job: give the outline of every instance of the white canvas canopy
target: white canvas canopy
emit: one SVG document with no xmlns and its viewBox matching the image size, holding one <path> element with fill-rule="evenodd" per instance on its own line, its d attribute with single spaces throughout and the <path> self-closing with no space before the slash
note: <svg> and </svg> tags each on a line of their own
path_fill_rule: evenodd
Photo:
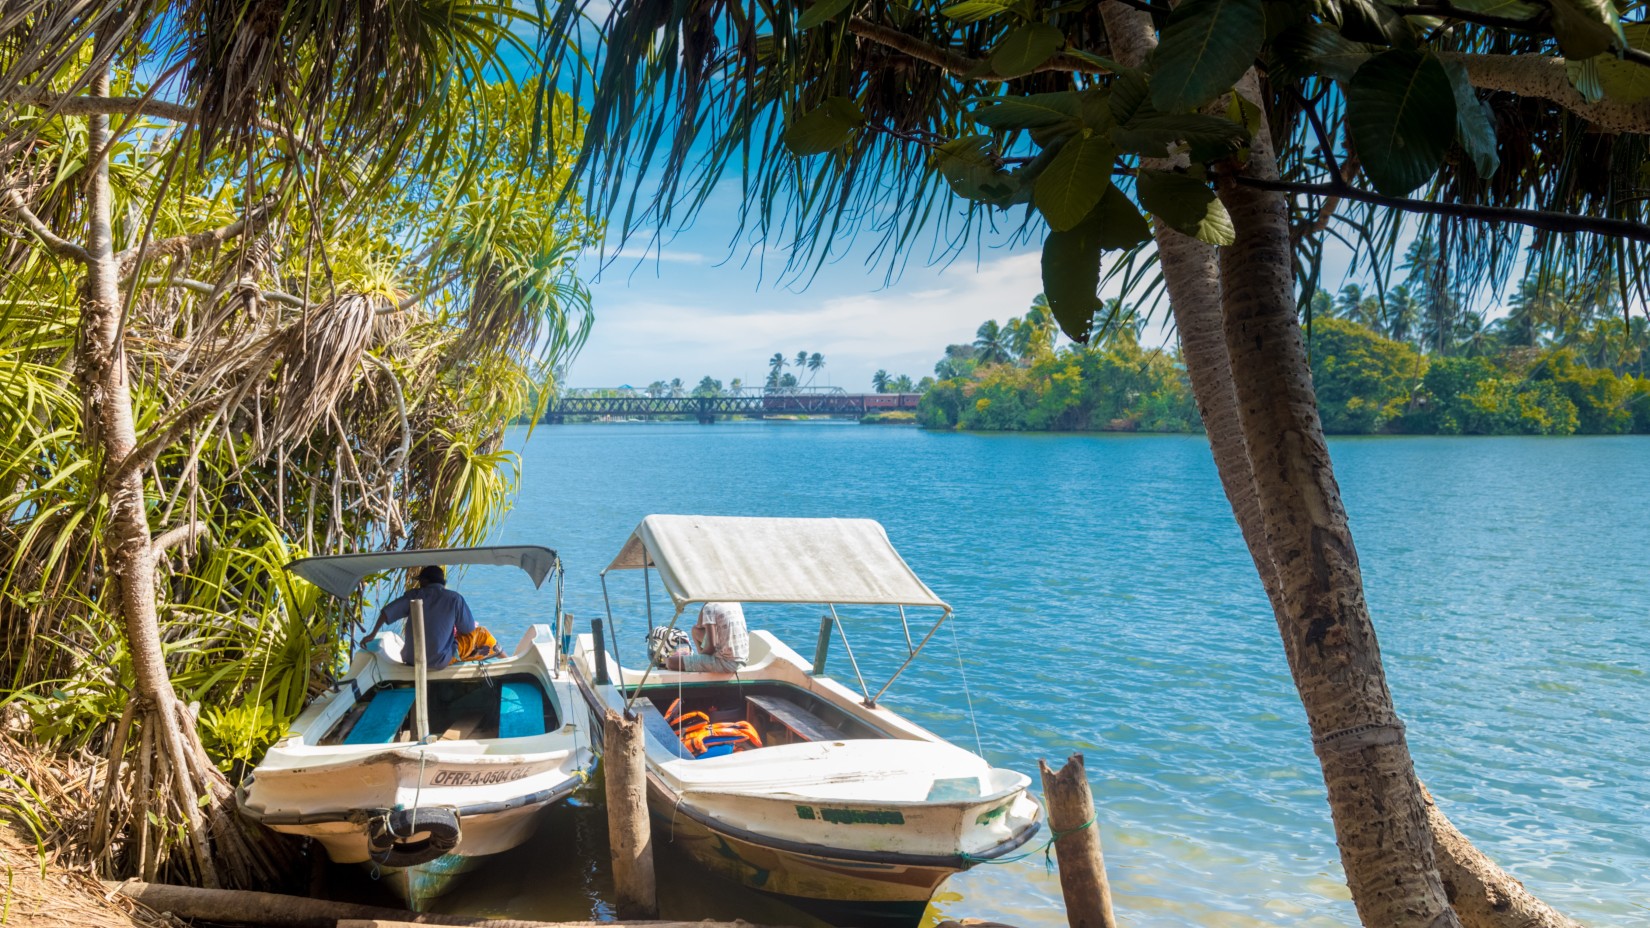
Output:
<svg viewBox="0 0 1650 928">
<path fill-rule="evenodd" d="M 950 612 L 950 607 L 919 579 L 894 548 L 881 524 L 869 519 L 809 518 L 765 518 L 675 515 L 649 515 L 637 527 L 606 571 L 655 568 L 678 612 L 692 602 L 863 604 L 934 607 Z"/>
<path fill-rule="evenodd" d="M 349 597 L 362 580 L 371 575 L 395 569 L 437 565 L 481 564 L 518 567 L 528 574 L 536 586 L 540 586 L 557 564 L 557 553 L 551 549 L 534 545 L 513 545 L 464 548 L 414 549 L 389 552 L 373 552 L 304 558 L 290 563 L 285 568 L 340 599 Z"/>
</svg>

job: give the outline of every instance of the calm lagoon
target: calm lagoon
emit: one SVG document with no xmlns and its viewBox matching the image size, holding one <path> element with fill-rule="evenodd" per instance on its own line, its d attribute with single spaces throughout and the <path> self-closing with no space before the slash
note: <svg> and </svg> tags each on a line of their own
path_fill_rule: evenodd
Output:
<svg viewBox="0 0 1650 928">
<path fill-rule="evenodd" d="M 943 736 L 1035 778 L 1036 760 L 1085 753 L 1120 914 L 1129 925 L 1356 925 L 1342 882 L 1318 768 L 1273 622 L 1200 436 L 952 434 L 824 422 L 551 425 L 511 436 L 522 453 L 522 494 L 498 540 L 555 546 L 568 566 L 567 605 L 583 630 L 604 611 L 599 573 L 641 517 L 653 512 L 876 518 L 927 583 L 957 609 L 956 638 L 944 632 L 883 701 Z M 1588 924 L 1650 924 L 1650 458 L 1650 438 L 1381 438 L 1332 442 L 1393 690 L 1422 778 L 1457 825 L 1539 895 Z M 537 839 L 443 899 L 443 910 L 548 918 L 612 918 L 602 810 L 588 804 L 550 814 Z M 1064 924 L 1056 875 L 1040 855 L 953 878 L 928 914 L 1051 928 Z M 664 915 L 797 922 L 795 915 L 696 872 L 666 850 L 660 861 Z M 503 572 L 476 571 L 454 582 L 508 648 L 532 621 L 550 621 L 554 598 Z M 866 612 L 844 614 L 867 677 L 895 664 L 898 617 Z M 609 578 L 621 649 L 639 649 L 646 627 L 643 584 L 633 574 Z M 810 654 L 818 610 L 749 607 L 749 620 Z M 852 673 L 836 653 L 831 670 L 851 686 Z"/>
</svg>

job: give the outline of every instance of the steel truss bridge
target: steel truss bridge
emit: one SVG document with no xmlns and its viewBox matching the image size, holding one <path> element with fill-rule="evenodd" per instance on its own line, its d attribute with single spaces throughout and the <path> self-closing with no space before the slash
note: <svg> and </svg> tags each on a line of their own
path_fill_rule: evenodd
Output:
<svg viewBox="0 0 1650 928">
<path fill-rule="evenodd" d="M 615 418 L 692 417 L 705 424 L 733 416 L 758 417 L 785 415 L 846 416 L 861 418 L 870 413 L 900 410 L 915 411 L 921 398 L 921 393 L 887 393 L 855 394 L 833 391 L 787 393 L 746 393 L 712 396 L 648 396 L 644 394 L 626 394 L 602 396 L 582 395 L 572 391 L 551 401 L 543 422 L 562 423 L 569 417 Z"/>
</svg>

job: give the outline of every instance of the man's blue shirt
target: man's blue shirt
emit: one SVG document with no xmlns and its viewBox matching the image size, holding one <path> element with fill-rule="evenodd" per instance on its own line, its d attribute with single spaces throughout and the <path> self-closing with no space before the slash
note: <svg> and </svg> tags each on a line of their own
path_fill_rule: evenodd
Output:
<svg viewBox="0 0 1650 928">
<path fill-rule="evenodd" d="M 450 664 L 456 655 L 456 634 L 466 634 L 475 630 L 476 624 L 467 603 L 461 595 L 447 589 L 444 584 L 427 584 L 416 590 L 410 591 L 385 606 L 381 614 L 380 623 L 405 620 L 410 615 L 410 600 L 421 599 L 424 604 L 424 624 L 427 661 L 430 669 L 441 669 Z M 405 632 L 403 637 L 407 639 L 407 646 L 403 653 L 407 664 L 414 663 L 410 651 L 410 632 Z"/>
</svg>

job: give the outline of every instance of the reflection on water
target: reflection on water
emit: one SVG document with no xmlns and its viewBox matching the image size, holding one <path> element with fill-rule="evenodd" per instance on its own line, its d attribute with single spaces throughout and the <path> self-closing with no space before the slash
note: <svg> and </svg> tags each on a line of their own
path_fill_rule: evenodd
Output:
<svg viewBox="0 0 1650 928">
<path fill-rule="evenodd" d="M 583 623 L 604 613 L 598 573 L 646 513 L 875 517 L 926 582 L 957 609 L 957 646 L 945 632 L 884 699 L 886 704 L 960 746 L 980 746 L 994 764 L 1034 774 L 1037 759 L 1085 753 L 1120 915 L 1130 926 L 1354 926 L 1309 736 L 1268 609 L 1200 437 L 964 435 L 806 423 L 546 426 L 525 446 L 522 497 L 499 541 L 554 545 L 568 564 L 567 607 Z M 1650 621 L 1650 439 L 1622 438 L 1337 440 L 1332 446 L 1393 691 L 1421 776 L 1460 828 L 1538 894 L 1587 924 L 1650 925 Z M 443 910 L 547 918 L 612 918 L 600 806 L 550 811 L 536 841 L 456 888 Z M 929 913 L 1048 928 L 1064 925 L 1057 879 L 1039 855 L 1010 864 L 982 866 L 948 881 Z M 795 924 L 802 917 L 673 859 L 661 837 L 658 874 L 668 916 Z M 454 582 L 506 645 L 551 613 L 550 599 L 508 572 L 473 570 Z M 865 675 L 890 670 L 904 650 L 896 618 L 843 609 Z M 819 611 L 751 606 L 750 621 L 811 654 Z M 609 579 L 622 647 L 639 646 L 646 627 L 642 584 L 615 577 Z"/>
</svg>

